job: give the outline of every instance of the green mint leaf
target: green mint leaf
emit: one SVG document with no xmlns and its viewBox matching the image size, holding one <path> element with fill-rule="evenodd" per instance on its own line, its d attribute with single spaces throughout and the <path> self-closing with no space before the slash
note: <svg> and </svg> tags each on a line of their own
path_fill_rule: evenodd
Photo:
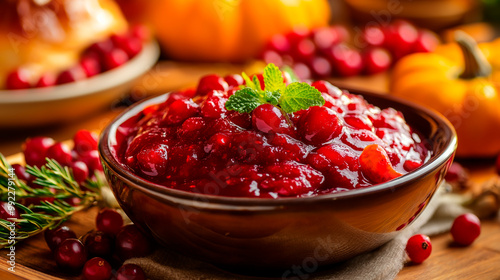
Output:
<svg viewBox="0 0 500 280">
<path fill-rule="evenodd" d="M 294 82 L 286 87 L 285 91 L 281 96 L 279 100 L 279 106 L 287 113 L 291 113 L 314 106 L 320 106 L 324 105 L 325 101 L 321 94 L 318 90 L 306 83 Z"/>
<path fill-rule="evenodd" d="M 242 75 L 242 76 L 245 81 L 245 86 L 252 89 L 259 90 L 260 90 L 260 86 L 258 89 L 255 83 L 251 80 L 247 74 L 243 72 Z"/>
<path fill-rule="evenodd" d="M 237 91 L 232 95 L 228 99 L 225 104 L 226 110 L 233 110 L 237 111 L 241 113 L 250 113 L 256 108 L 260 105 L 267 103 L 258 91 L 252 88 L 247 87 Z"/>
<path fill-rule="evenodd" d="M 265 68 L 263 72 L 264 82 L 266 91 L 271 91 L 271 92 L 275 91 L 279 91 L 283 92 L 286 86 L 283 80 L 282 73 L 279 68 L 272 63 L 269 63 Z"/>
<path fill-rule="evenodd" d="M 256 87 L 257 91 L 261 92 L 262 90 L 260 82 L 258 78 L 256 77 L 258 76 L 254 76 L 253 78 L 253 82 Z"/>
<path fill-rule="evenodd" d="M 265 96 L 264 97 L 266 101 L 266 103 L 269 103 L 276 106 L 278 105 L 280 97 L 281 97 L 281 92 L 278 90 L 272 92 L 266 90 L 264 93 Z"/>
<path fill-rule="evenodd" d="M 288 73 L 289 77 L 290 75 L 291 83 L 297 82 L 300 82 L 300 80 L 299 78 L 290 66 L 289 67 L 288 65 L 283 67 L 283 72 Z"/>
</svg>

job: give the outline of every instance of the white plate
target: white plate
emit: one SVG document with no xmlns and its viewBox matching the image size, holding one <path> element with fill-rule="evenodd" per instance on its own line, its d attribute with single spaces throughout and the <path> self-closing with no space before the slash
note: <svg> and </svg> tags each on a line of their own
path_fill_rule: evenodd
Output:
<svg viewBox="0 0 500 280">
<path fill-rule="evenodd" d="M 78 82 L 60 85 L 48 88 L 38 88 L 23 90 L 0 90 L 0 128 L 12 128 L 29 127 L 70 122 L 102 109 L 121 99 L 130 89 L 134 82 L 151 68 L 157 62 L 160 51 L 157 43 L 153 42 L 146 45 L 140 53 L 125 64 L 117 68 Z"/>
</svg>

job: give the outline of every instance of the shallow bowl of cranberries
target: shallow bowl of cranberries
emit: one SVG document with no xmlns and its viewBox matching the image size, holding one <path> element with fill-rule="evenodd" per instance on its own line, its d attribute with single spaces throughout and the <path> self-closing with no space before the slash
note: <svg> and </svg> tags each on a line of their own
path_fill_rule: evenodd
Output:
<svg viewBox="0 0 500 280">
<path fill-rule="evenodd" d="M 261 104 L 250 113 L 239 113 L 224 105 L 234 95 L 243 95 L 238 90 L 244 82 L 239 75 L 221 77 L 212 75 L 201 78 L 197 88 L 165 94 L 135 104 L 114 120 L 101 134 L 99 149 L 105 174 L 118 201 L 131 220 L 167 248 L 221 267 L 240 271 L 275 270 L 291 276 L 294 267 L 310 268 L 341 261 L 374 249 L 387 242 L 416 219 L 432 197 L 452 161 L 457 142 L 455 133 L 450 123 L 438 113 L 392 97 L 365 92 L 340 90 L 326 81 L 316 81 L 311 84 L 325 100 L 324 104 L 291 113 L 284 112 L 285 105 Z"/>
<path fill-rule="evenodd" d="M 123 97 L 130 89 L 135 81 L 152 67 L 156 63 L 159 56 L 159 47 L 155 41 L 146 43 L 141 47 L 139 52 L 129 57 L 122 51 L 115 56 L 112 49 L 108 57 L 101 58 L 107 63 L 90 55 L 83 55 L 79 64 L 64 71 L 55 76 L 41 76 L 37 84 L 30 84 L 22 81 L 20 71 L 15 72 L 11 75 L 14 79 L 13 86 L 19 86 L 15 89 L 0 89 L 0 127 L 5 128 L 32 127 L 72 121 L 83 117 L 102 109 Z"/>
</svg>

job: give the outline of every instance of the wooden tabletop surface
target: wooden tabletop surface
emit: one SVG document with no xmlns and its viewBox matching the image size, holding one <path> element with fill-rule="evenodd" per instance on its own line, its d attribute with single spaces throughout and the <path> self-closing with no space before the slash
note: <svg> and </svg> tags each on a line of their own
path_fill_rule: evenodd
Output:
<svg viewBox="0 0 500 280">
<path fill-rule="evenodd" d="M 415 279 L 500 279 L 500 221 L 496 218 L 482 220 L 482 234 L 471 247 L 456 247 L 451 245 L 451 234 L 444 234 L 432 237 L 433 251 L 431 257 L 421 265 L 406 265 L 397 277 L 398 280 Z M 241 71 L 242 66 L 226 65 L 204 65 L 184 64 L 162 61 L 140 80 L 136 84 L 131 91 L 141 93 L 140 99 L 146 95 L 157 94 L 179 88 L 194 85 L 200 76 L 210 73 L 218 73 L 223 74 Z M 39 235 L 16 246 L 16 273 L 8 272 L 8 265 L 6 261 L 8 250 L 0 250 L 0 279 L 81 279 L 61 273 L 57 268 L 43 237 Z M 40 135 L 52 137 L 58 141 L 70 139 L 77 130 L 84 129 L 99 131 L 125 108 L 125 106 L 105 110 L 73 123 L 56 125 L 40 128 L 31 128 L 12 130 L 0 130 L 0 153 L 9 156 L 21 152 L 21 143 L 28 137 Z M 387 91 L 386 80 L 386 74 L 372 77 L 359 77 L 332 81 L 342 87 L 349 87 L 374 91 L 382 93 Z M 93 208 L 84 212 L 78 213 L 67 223 L 79 236 L 93 228 L 97 209 Z M 472 170 L 472 177 L 481 181 L 495 175 L 491 162 L 465 162 L 466 166 Z"/>
</svg>

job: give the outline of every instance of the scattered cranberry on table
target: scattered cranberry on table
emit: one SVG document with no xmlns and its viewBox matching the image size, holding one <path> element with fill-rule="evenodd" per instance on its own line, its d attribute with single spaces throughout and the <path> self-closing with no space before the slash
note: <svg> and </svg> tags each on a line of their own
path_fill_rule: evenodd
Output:
<svg viewBox="0 0 500 280">
<path fill-rule="evenodd" d="M 44 232 L 44 237 L 47 244 L 51 251 L 55 252 L 61 243 L 67 239 L 72 238 L 76 238 L 76 233 L 66 226 L 62 226 L 56 228 L 52 230 L 49 229 Z"/>
<path fill-rule="evenodd" d="M 98 214 L 96 220 L 96 226 L 97 230 L 104 232 L 113 236 L 116 236 L 123 226 L 123 219 L 120 213 L 112 209 L 104 208 Z"/>
<path fill-rule="evenodd" d="M 112 274 L 112 268 L 110 264 L 105 260 L 99 257 L 94 257 L 86 262 L 83 269 L 83 275 L 84 279 L 89 280 L 109 280 Z"/>
<path fill-rule="evenodd" d="M 120 267 L 118 271 L 117 270 L 116 280 L 146 280 L 146 276 L 144 272 L 140 266 L 133 264 L 125 264 Z"/>
<path fill-rule="evenodd" d="M 406 252 L 411 261 L 417 264 L 424 262 L 430 255 L 432 251 L 432 246 L 430 238 L 427 236 L 422 234 L 418 234 L 411 237 L 408 241 L 406 247 Z"/>
<path fill-rule="evenodd" d="M 471 213 L 467 213 L 459 216 L 454 220 L 452 227 L 450 231 L 454 241 L 459 245 L 468 246 L 474 242 L 480 234 L 481 230 L 481 226 L 479 218 L 475 215 Z"/>
<path fill-rule="evenodd" d="M 344 26 L 336 25 L 309 30 L 304 28 L 297 28 L 286 34 L 277 34 L 270 39 L 259 57 L 267 63 L 273 63 L 279 66 L 288 65 L 292 67 L 300 78 L 306 79 L 314 77 L 321 78 L 333 76 L 348 77 L 362 74 L 371 75 L 386 71 L 396 61 L 406 55 L 416 52 L 430 52 L 440 43 L 437 35 L 431 31 L 419 28 L 409 22 L 397 19 L 386 26 L 368 26 L 361 30 L 357 28 L 357 34 L 350 34 Z"/>
<path fill-rule="evenodd" d="M 79 271 L 84 265 L 87 259 L 87 255 L 84 247 L 81 241 L 75 238 L 68 238 L 60 243 L 55 252 L 55 259 L 60 268 L 73 272 L 74 270 Z"/>
</svg>

